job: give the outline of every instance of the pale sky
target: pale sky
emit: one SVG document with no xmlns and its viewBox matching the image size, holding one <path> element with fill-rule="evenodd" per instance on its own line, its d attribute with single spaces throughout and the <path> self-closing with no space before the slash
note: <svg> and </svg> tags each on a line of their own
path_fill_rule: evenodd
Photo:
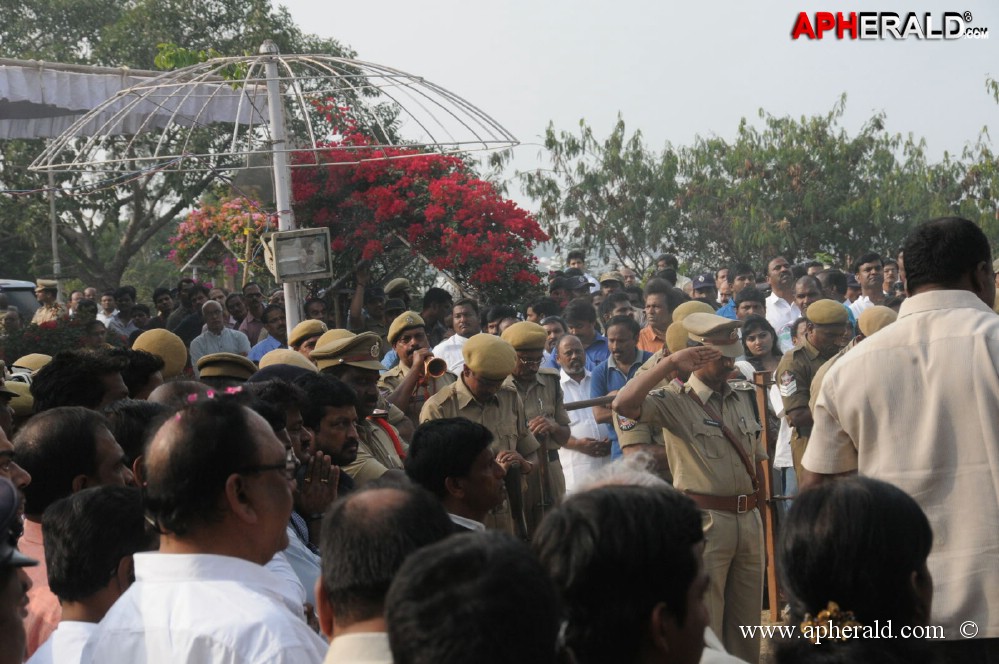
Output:
<svg viewBox="0 0 999 664">
<path fill-rule="evenodd" d="M 690 144 L 695 135 L 732 138 L 742 117 L 758 124 L 757 110 L 761 107 L 773 114 L 798 116 L 827 113 L 844 91 L 848 97 L 844 124 L 852 134 L 876 112 L 885 111 L 889 131 L 926 138 L 931 158 L 939 158 L 946 149 L 955 154 L 977 138 L 983 126 L 999 125 L 999 105 L 984 89 L 987 75 L 999 76 L 999 4 L 993 0 L 964 0 L 960 2 L 900 2 L 896 0 L 829 0 L 792 3 L 778 0 L 720 0 L 682 3 L 671 0 L 497 0 L 489 3 L 452 0 L 382 0 L 360 3 L 320 3 L 315 0 L 275 0 L 288 7 L 297 23 L 307 31 L 335 38 L 357 50 L 359 58 L 422 76 L 477 105 L 511 131 L 523 144 L 515 149 L 514 167 L 524 170 L 546 165 L 538 145 L 549 120 L 559 129 L 574 129 L 584 117 L 599 138 L 607 135 L 620 111 L 630 131 L 641 128 L 649 148 Z M 790 33 L 800 10 L 821 11 L 931 12 L 938 21 L 943 11 L 973 12 L 972 26 L 990 28 L 989 40 L 921 41 L 837 41 L 834 36 L 818 41 L 792 41 Z M 509 194 L 528 208 L 530 203 L 513 184 Z"/>
</svg>

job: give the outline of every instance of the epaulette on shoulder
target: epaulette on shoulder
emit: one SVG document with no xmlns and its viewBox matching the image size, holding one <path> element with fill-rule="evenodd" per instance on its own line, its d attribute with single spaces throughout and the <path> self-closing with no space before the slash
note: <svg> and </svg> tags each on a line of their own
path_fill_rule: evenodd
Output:
<svg viewBox="0 0 999 664">
<path fill-rule="evenodd" d="M 540 368 L 538 371 L 539 374 L 548 376 L 552 376 L 560 379 L 560 374 L 559 370 L 548 368 Z"/>
<path fill-rule="evenodd" d="M 727 382 L 731 389 L 739 391 L 746 391 L 750 392 L 755 390 L 755 386 L 751 382 L 744 380 L 731 380 Z"/>
</svg>

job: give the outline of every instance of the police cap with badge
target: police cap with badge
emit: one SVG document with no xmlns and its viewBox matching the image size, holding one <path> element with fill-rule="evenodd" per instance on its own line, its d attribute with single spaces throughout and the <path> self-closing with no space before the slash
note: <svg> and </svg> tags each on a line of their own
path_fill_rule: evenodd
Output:
<svg viewBox="0 0 999 664">
<path fill-rule="evenodd" d="M 322 343 L 313 350 L 311 357 L 320 371 L 341 366 L 348 366 L 377 371 L 384 369 L 379 360 L 380 354 L 380 340 L 378 335 L 372 332 L 371 331 Z"/>
</svg>

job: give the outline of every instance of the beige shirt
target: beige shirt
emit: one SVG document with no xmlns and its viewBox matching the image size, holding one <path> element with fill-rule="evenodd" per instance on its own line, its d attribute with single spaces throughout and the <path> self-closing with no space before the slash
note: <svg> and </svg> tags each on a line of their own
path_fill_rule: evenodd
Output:
<svg viewBox="0 0 999 664">
<path fill-rule="evenodd" d="M 691 391 L 723 418 L 725 424 L 740 441 L 750 459 L 757 461 L 768 458 L 760 440 L 760 426 L 756 420 L 752 404 L 753 392 L 733 389 L 726 384 L 720 394 L 705 385 L 695 374 L 683 387 L 678 389 L 661 389 L 651 392 L 643 404 L 639 422 L 663 427 L 666 438 L 666 449 L 675 487 L 679 490 L 718 496 L 732 496 L 753 493 L 752 481 L 740 458 L 722 432 L 698 403 L 687 395 Z"/>
<path fill-rule="evenodd" d="M 366 420 L 357 424 L 357 430 L 360 442 L 356 460 L 343 468 L 358 486 L 378 479 L 388 470 L 403 470 L 403 464 L 389 435 L 380 426 Z"/>
<path fill-rule="evenodd" d="M 446 371 L 440 378 L 429 378 L 426 385 L 418 385 L 410 399 L 410 412 L 414 414 L 414 419 L 418 417 L 428 397 L 427 392 L 431 396 L 447 385 L 454 383 L 457 379 L 455 375 Z M 378 383 L 379 388 L 390 393 L 397 389 L 411 370 L 399 362 L 396 366 L 382 374 Z"/>
<path fill-rule="evenodd" d="M 928 564 L 935 586 L 930 624 L 944 626 L 946 639 L 959 639 L 959 624 L 969 620 L 977 623 L 980 638 L 999 638 L 999 315 L 968 291 L 943 290 L 920 293 L 903 301 L 897 321 L 868 338 L 836 362 L 825 376 L 814 412 L 815 425 L 802 464 L 813 472 L 831 474 L 854 471 L 894 484 L 914 498 L 924 510 L 935 534 Z"/>
<path fill-rule="evenodd" d="M 559 378 L 559 372 L 551 369 L 540 369 L 536 375 L 534 380 L 525 386 L 515 381 L 513 376 L 508 377 L 504 384 L 518 391 L 524 404 L 527 422 L 540 414 L 553 419 L 560 425 L 569 426 L 570 422 L 568 413 L 564 405 L 564 397 Z M 544 436 L 544 442 L 547 450 L 556 450 L 560 447 L 552 436 Z"/>
<path fill-rule="evenodd" d="M 484 403 L 478 402 L 465 385 L 464 381 L 459 379 L 454 383 L 447 386 L 428 400 L 421 411 L 420 422 L 444 418 L 463 417 L 483 425 L 493 434 L 494 440 L 491 446 L 495 453 L 504 450 L 516 450 L 526 459 L 540 448 L 540 444 L 527 428 L 527 419 L 524 405 L 516 389 L 504 386 L 488 401 Z"/>
</svg>

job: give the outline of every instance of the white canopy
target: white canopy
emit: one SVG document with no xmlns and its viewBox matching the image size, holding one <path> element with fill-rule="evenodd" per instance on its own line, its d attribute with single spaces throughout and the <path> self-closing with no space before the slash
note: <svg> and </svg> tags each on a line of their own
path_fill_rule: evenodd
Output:
<svg viewBox="0 0 999 664">
<path fill-rule="evenodd" d="M 184 126 L 217 122 L 257 122 L 259 117 L 257 108 L 267 109 L 264 91 L 253 86 L 235 87 L 220 79 L 219 84 L 205 83 L 192 86 L 179 96 L 176 92 L 176 84 L 164 86 L 161 94 L 148 94 L 137 104 L 135 92 L 125 97 L 121 92 L 137 85 L 146 90 L 158 86 L 157 78 L 171 73 L 117 68 L 109 68 L 0 58 L 0 139 L 48 138 L 62 135 L 87 112 L 120 95 L 120 102 L 107 106 L 100 115 L 75 128 L 73 134 L 79 136 L 132 134 L 173 124 Z"/>
</svg>

